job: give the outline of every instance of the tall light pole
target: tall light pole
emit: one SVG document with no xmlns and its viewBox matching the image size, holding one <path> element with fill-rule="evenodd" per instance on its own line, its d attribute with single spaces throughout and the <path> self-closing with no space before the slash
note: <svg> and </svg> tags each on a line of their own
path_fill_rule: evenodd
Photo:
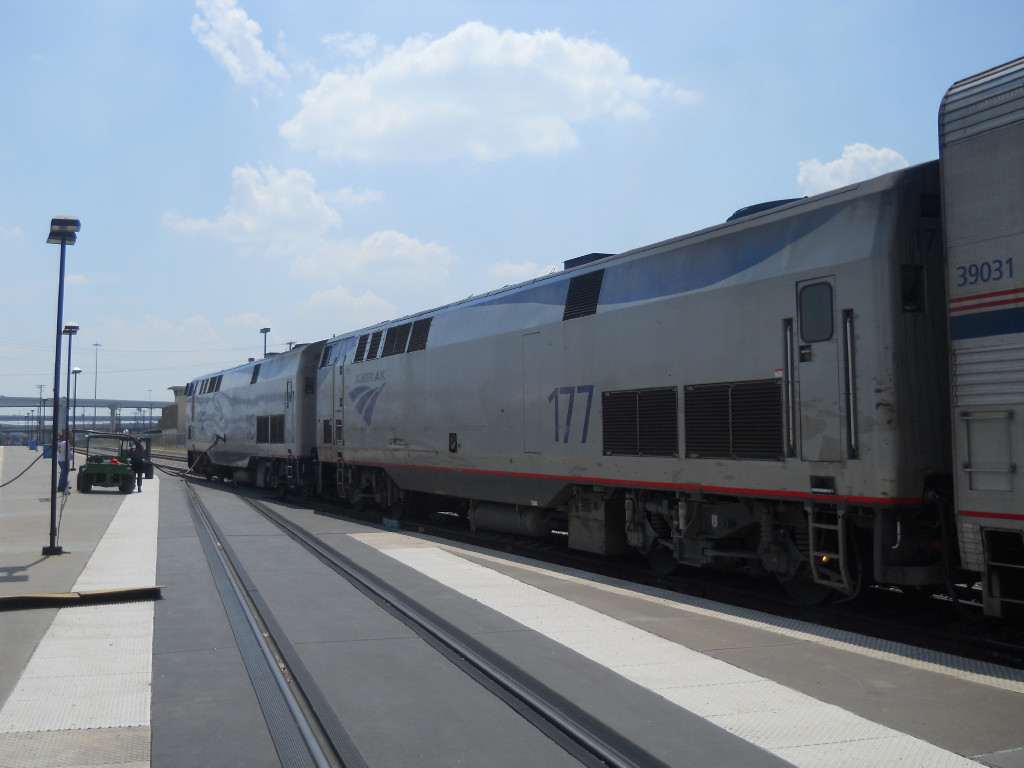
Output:
<svg viewBox="0 0 1024 768">
<path fill-rule="evenodd" d="M 264 337 L 264 359 L 267 355 L 267 335 L 272 329 L 268 327 L 260 328 L 260 332 Z"/>
<path fill-rule="evenodd" d="M 96 425 L 96 405 L 97 393 L 98 371 L 98 348 L 102 346 L 99 342 L 93 344 L 95 353 L 94 358 L 94 408 L 92 424 L 92 428 L 95 429 Z"/>
<path fill-rule="evenodd" d="M 51 485 L 49 545 L 42 548 L 42 555 L 61 555 L 64 549 L 56 544 L 57 533 L 56 522 L 57 450 L 58 439 L 56 425 L 56 416 L 59 400 L 61 338 L 63 334 L 63 308 L 66 246 L 75 243 L 77 238 L 76 234 L 80 229 L 80 220 L 69 216 L 61 216 L 52 218 L 47 243 L 61 245 L 58 291 L 53 393 L 54 413 L 54 428 L 51 435 Z"/>
<path fill-rule="evenodd" d="M 45 414 L 43 394 L 44 384 L 36 385 L 39 390 L 39 399 L 37 439 L 40 444 L 43 440 L 43 423 Z"/>
<path fill-rule="evenodd" d="M 70 438 L 70 427 L 71 417 L 70 413 L 71 391 L 70 383 L 71 371 L 71 361 L 73 337 L 77 334 L 79 328 L 79 324 L 66 324 L 63 329 L 62 334 L 68 336 L 67 372 L 66 376 L 64 433 Z"/>
<path fill-rule="evenodd" d="M 77 425 L 77 380 L 78 376 L 82 371 L 82 369 L 76 366 L 71 372 L 74 377 L 74 391 L 72 411 L 72 427 L 71 429 L 72 435 L 75 433 Z M 75 463 L 74 456 L 74 451 L 72 450 L 70 458 L 70 467 L 74 468 Z"/>
</svg>

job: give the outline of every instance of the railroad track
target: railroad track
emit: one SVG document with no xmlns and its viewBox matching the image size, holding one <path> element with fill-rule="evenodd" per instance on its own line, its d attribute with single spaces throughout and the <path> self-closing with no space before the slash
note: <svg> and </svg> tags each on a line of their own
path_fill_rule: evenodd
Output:
<svg viewBox="0 0 1024 768">
<path fill-rule="evenodd" d="M 471 531 L 462 517 L 434 514 L 396 520 L 387 518 L 378 510 L 355 511 L 318 503 L 314 508 L 321 512 L 495 550 L 611 578 L 767 613 L 776 617 L 801 620 L 819 626 L 827 627 L 1024 670 L 1024 624 L 982 616 L 980 603 L 971 599 L 970 585 L 962 585 L 960 602 L 955 602 L 947 596 L 876 588 L 865 589 L 856 600 L 815 606 L 797 603 L 772 579 L 757 580 L 744 575 L 684 568 L 669 576 L 658 575 L 638 556 L 604 557 L 566 549 L 563 537 L 553 536 L 541 540 L 496 533 Z"/>
<path fill-rule="evenodd" d="M 502 701 L 584 766 L 624 768 L 662 768 L 664 763 L 619 733 L 608 723 L 600 722 L 531 675 L 330 546 L 263 503 L 240 495 L 253 511 L 269 521 L 381 609 L 402 622 L 442 656 Z M 188 505 L 205 553 L 283 765 L 339 765 L 350 768 L 367 764 L 289 641 L 286 629 L 279 624 L 210 514 L 192 481 L 186 481 Z"/>
</svg>

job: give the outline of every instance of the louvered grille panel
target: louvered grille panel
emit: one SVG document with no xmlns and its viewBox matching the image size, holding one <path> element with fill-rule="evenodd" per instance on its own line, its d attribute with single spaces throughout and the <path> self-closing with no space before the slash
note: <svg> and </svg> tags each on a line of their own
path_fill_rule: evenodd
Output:
<svg viewBox="0 0 1024 768">
<path fill-rule="evenodd" d="M 766 380 L 762 381 L 735 383 L 732 388 L 732 424 L 733 454 L 739 458 L 764 459 L 781 459 L 784 453 L 783 444 L 782 395 L 781 380 Z"/>
<path fill-rule="evenodd" d="M 279 414 L 270 416 L 270 443 L 280 444 L 285 442 L 285 418 L 283 414 Z"/>
<path fill-rule="evenodd" d="M 367 345 L 369 338 L 369 334 L 360 336 L 354 358 L 354 362 L 359 362 L 363 360 L 365 355 Z"/>
<path fill-rule="evenodd" d="M 367 353 L 366 359 L 374 359 L 378 357 L 378 352 L 380 347 L 383 331 L 374 331 L 370 339 L 369 346 Z"/>
<path fill-rule="evenodd" d="M 432 318 L 427 318 L 418 320 L 413 323 L 411 335 L 408 346 L 408 352 L 418 351 L 426 348 Z"/>
<path fill-rule="evenodd" d="M 571 278 L 562 321 L 596 314 L 604 273 L 604 269 Z"/>
<path fill-rule="evenodd" d="M 691 458 L 782 459 L 784 454 L 781 380 L 764 380 L 687 386 L 684 413 L 686 436 L 686 455 Z"/>
<path fill-rule="evenodd" d="M 677 394 L 675 388 L 665 389 L 641 390 L 638 395 L 639 450 L 641 455 L 654 456 L 678 456 L 678 423 Z"/>
<path fill-rule="evenodd" d="M 332 421 L 326 418 L 323 422 L 323 441 L 325 444 L 329 444 L 333 443 L 333 436 Z"/>
<path fill-rule="evenodd" d="M 637 412 L 637 396 L 635 390 L 626 392 L 605 392 L 602 396 L 603 434 L 603 450 L 606 455 L 636 455 L 639 451 Z"/>
<path fill-rule="evenodd" d="M 685 425 L 686 455 L 692 458 L 704 456 L 729 456 L 731 451 L 729 416 L 730 412 L 729 398 L 730 394 L 728 385 L 700 385 L 685 387 L 684 421 Z"/>
<path fill-rule="evenodd" d="M 677 392 L 675 388 L 659 388 L 655 389 L 608 392 L 602 393 L 603 449 L 606 455 L 658 456 L 678 456 L 678 417 Z"/>
<path fill-rule="evenodd" d="M 407 323 L 388 329 L 385 339 L 382 355 L 382 357 L 405 353 L 408 340 L 412 325 L 411 323 Z"/>
</svg>

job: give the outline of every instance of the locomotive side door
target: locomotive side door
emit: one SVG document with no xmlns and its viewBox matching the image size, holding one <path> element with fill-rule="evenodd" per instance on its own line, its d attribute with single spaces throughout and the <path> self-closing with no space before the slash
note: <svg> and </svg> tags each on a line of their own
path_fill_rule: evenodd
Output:
<svg viewBox="0 0 1024 768">
<path fill-rule="evenodd" d="M 806 461 L 840 461 L 842 454 L 840 382 L 840 363 L 838 351 L 835 306 L 834 278 L 830 276 L 796 283 L 798 360 L 799 370 L 799 399 L 801 458 Z"/>
<path fill-rule="evenodd" d="M 334 415 L 335 421 L 333 433 L 337 457 L 339 461 L 343 459 L 344 443 L 344 405 L 345 393 L 344 389 L 345 375 L 345 366 L 349 352 L 345 352 L 338 363 L 335 379 Z"/>
<path fill-rule="evenodd" d="M 294 431 L 293 427 L 294 415 L 293 401 L 294 397 L 294 390 L 293 379 L 286 379 L 286 387 L 284 409 L 284 434 L 281 438 L 281 442 L 291 443 L 294 439 Z"/>
</svg>

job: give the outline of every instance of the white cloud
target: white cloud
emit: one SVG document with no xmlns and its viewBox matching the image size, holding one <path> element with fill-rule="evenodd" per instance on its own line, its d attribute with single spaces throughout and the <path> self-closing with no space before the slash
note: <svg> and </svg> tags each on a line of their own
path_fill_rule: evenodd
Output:
<svg viewBox="0 0 1024 768">
<path fill-rule="evenodd" d="M 238 7 L 235 0 L 197 0 L 196 5 L 203 15 L 194 14 L 190 30 L 220 65 L 226 69 L 237 84 L 246 85 L 258 82 L 268 83 L 275 78 L 285 77 L 287 72 L 284 66 L 270 53 L 264 49 L 260 39 L 261 29 L 260 25 L 248 17 L 245 11 Z"/>
<path fill-rule="evenodd" d="M 319 192 L 313 175 L 296 169 L 283 172 L 270 168 L 254 169 L 248 165 L 234 169 L 232 196 L 224 214 L 218 219 L 188 218 L 171 211 L 163 214 L 163 225 L 185 234 L 207 233 L 240 244 L 269 256 L 291 260 L 291 275 L 303 279 L 334 279 L 340 273 L 364 277 L 371 272 L 375 281 L 410 287 L 426 283 L 436 284 L 448 275 L 447 268 L 454 258 L 448 248 L 434 243 L 426 243 L 396 231 L 375 232 L 361 240 L 338 239 L 334 232 L 341 227 L 342 220 L 334 205 L 352 206 L 381 200 L 382 196 L 374 190 L 355 191 L 348 187 L 332 192 Z"/>
<path fill-rule="evenodd" d="M 165 225 L 184 233 L 209 232 L 236 242 L 261 242 L 291 240 L 305 240 L 323 235 L 342 223 L 341 215 L 329 204 L 327 197 L 349 201 L 357 199 L 358 195 L 349 189 L 326 194 L 318 193 L 316 181 L 309 172 L 293 169 L 280 173 L 274 168 L 253 169 L 250 165 L 234 168 L 232 195 L 225 214 L 216 220 L 184 218 L 173 212 L 165 212 L 163 219 Z"/>
<path fill-rule="evenodd" d="M 368 290 L 356 297 L 346 285 L 339 285 L 334 287 L 315 292 L 301 304 L 299 308 L 304 321 L 324 329 L 329 334 L 343 333 L 392 318 L 400 314 L 395 305 Z"/>
<path fill-rule="evenodd" d="M 607 115 L 622 118 L 646 117 L 646 103 L 657 96 L 688 104 L 698 98 L 667 83 L 630 73 L 629 61 L 606 44 L 562 36 L 557 30 L 531 33 L 502 32 L 478 22 L 468 23 L 436 41 L 423 36 L 407 40 L 400 48 L 387 50 L 378 60 L 357 71 L 328 73 L 302 97 L 302 110 L 279 131 L 294 146 L 337 159 L 439 160 L 466 156 L 485 162 L 522 154 L 554 154 L 578 145 L 573 126 Z M 368 40 L 356 49 L 369 50 Z M 355 40 L 344 38 L 341 42 L 351 45 Z"/>
<path fill-rule="evenodd" d="M 0 239 L 9 240 L 20 239 L 24 236 L 22 231 L 18 226 L 7 228 L 0 225 Z"/>
<path fill-rule="evenodd" d="M 368 32 L 357 36 L 351 33 L 325 35 L 321 41 L 328 49 L 337 54 L 356 57 L 362 59 L 368 58 L 376 48 L 376 37 Z"/>
<path fill-rule="evenodd" d="M 225 320 L 225 325 L 230 328 L 235 329 L 235 328 L 244 329 L 249 328 L 258 329 L 269 325 L 268 319 L 263 315 L 253 312 L 249 312 L 231 317 Z"/>
<path fill-rule="evenodd" d="M 316 247 L 306 249 L 292 261 L 292 271 L 296 276 L 321 279 L 340 274 L 359 274 L 372 267 L 374 281 L 383 284 L 398 282 L 408 285 L 438 282 L 448 276 L 447 266 L 453 261 L 453 255 L 447 247 L 432 243 L 426 243 L 393 230 L 376 232 L 359 241 L 351 240 L 332 242 L 322 241 Z"/>
<path fill-rule="evenodd" d="M 908 163 L 899 153 L 887 148 L 876 149 L 864 143 L 859 143 L 844 147 L 841 158 L 823 164 L 817 159 L 800 162 L 797 180 L 808 195 L 814 195 L 907 167 Z"/>
<path fill-rule="evenodd" d="M 507 261 L 493 265 L 488 272 L 497 282 L 504 284 L 513 284 L 523 282 L 535 278 L 547 275 L 559 269 L 558 265 L 548 265 L 540 268 L 535 262 L 528 262 L 520 264 L 514 264 Z"/>
</svg>

